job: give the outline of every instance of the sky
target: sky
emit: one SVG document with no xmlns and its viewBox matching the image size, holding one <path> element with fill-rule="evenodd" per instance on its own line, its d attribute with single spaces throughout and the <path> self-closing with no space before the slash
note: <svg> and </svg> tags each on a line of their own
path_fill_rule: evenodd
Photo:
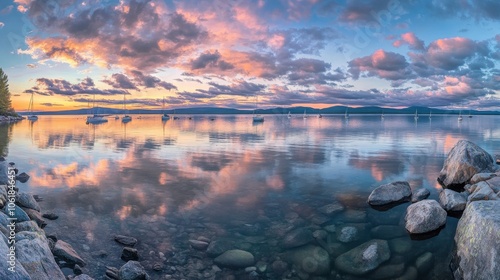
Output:
<svg viewBox="0 0 500 280">
<path fill-rule="evenodd" d="M 91 0 L 85 1 L 63 0 L 2 0 L 0 4 L 0 66 L 8 76 L 14 109 L 25 112 L 33 94 L 35 111 L 53 111 L 86 108 L 94 106 L 121 108 L 126 104 L 127 109 L 146 108 L 151 109 L 212 106 L 246 109 L 297 106 L 323 108 L 337 105 L 394 107 L 425 106 L 439 108 L 500 110 L 500 0 L 442 0 L 423 1 L 411 0 L 193 0 L 178 1 L 166 0 Z"/>
</svg>

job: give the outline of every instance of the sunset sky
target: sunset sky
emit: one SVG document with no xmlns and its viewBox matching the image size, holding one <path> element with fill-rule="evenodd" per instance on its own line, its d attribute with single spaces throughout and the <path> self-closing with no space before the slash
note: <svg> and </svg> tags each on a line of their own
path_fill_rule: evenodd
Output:
<svg viewBox="0 0 500 280">
<path fill-rule="evenodd" d="M 368 1 L 364 0 L 255 0 L 200 0 L 173 1 L 169 0 L 101 0 L 78 1 L 68 0 L 5 0 L 0 2 L 0 66 L 9 77 L 13 103 L 16 111 L 26 111 L 31 93 L 35 94 L 35 110 L 49 111 L 86 108 L 95 95 L 98 106 L 122 108 L 125 94 L 128 108 L 161 108 L 163 96 L 168 108 L 211 106 L 248 108 L 261 107 L 308 105 L 319 108 L 335 105 L 401 107 L 416 105 L 433 107 L 496 110 L 500 110 L 500 0 L 447 0 L 439 1 L 395 0 Z"/>
</svg>

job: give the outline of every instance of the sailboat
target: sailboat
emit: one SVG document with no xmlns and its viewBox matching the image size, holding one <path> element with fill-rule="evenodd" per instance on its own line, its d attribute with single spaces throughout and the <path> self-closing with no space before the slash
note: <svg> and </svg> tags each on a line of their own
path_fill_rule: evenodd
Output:
<svg viewBox="0 0 500 280">
<path fill-rule="evenodd" d="M 463 119 L 462 115 L 461 114 L 461 110 L 460 110 L 458 118 L 458 121 L 462 121 Z"/>
<path fill-rule="evenodd" d="M 345 115 L 344 116 L 346 120 L 350 118 L 349 117 L 348 111 L 346 108 Z"/>
<path fill-rule="evenodd" d="M 419 117 L 418 115 L 418 111 L 416 110 L 414 117 L 415 121 L 417 121 Z"/>
<path fill-rule="evenodd" d="M 174 111 L 173 116 L 174 114 L 173 118 L 174 120 L 178 120 L 180 118 L 176 116 L 175 113 L 175 108 Z"/>
<path fill-rule="evenodd" d="M 384 113 L 382 112 L 381 117 L 382 121 L 384 118 Z"/>
<path fill-rule="evenodd" d="M 255 123 L 264 122 L 264 117 L 259 114 L 256 114 L 256 108 L 253 112 L 253 117 L 252 121 Z M 258 95 L 257 97 L 256 95 L 255 107 L 257 108 Z"/>
<path fill-rule="evenodd" d="M 94 112 L 94 114 L 92 116 L 88 116 L 86 122 L 88 124 L 98 124 L 108 122 L 108 120 L 104 117 L 106 116 L 96 114 L 96 112 Z M 95 103 L 95 93 L 94 96 L 92 112 L 94 110 L 96 110 Z"/>
<path fill-rule="evenodd" d="M 291 112 L 289 110 L 287 117 L 290 118 L 292 117 Z"/>
<path fill-rule="evenodd" d="M 170 119 L 170 116 L 167 114 L 166 114 L 164 110 L 165 110 L 165 99 L 163 96 L 162 107 L 162 111 L 163 113 L 161 117 L 162 121 L 165 121 Z"/>
<path fill-rule="evenodd" d="M 35 121 L 38 120 L 38 116 L 34 115 L 33 112 L 33 101 L 34 93 L 32 93 L 31 96 L 28 108 L 28 110 L 30 113 L 27 117 L 27 119 L 31 121 Z"/>
<path fill-rule="evenodd" d="M 304 109 L 303 118 L 303 119 L 307 119 L 306 109 L 305 111 Z"/>
<path fill-rule="evenodd" d="M 474 117 L 471 115 L 471 111 L 469 109 L 469 113 L 468 117 L 470 118 Z"/>
<path fill-rule="evenodd" d="M 318 118 L 322 118 L 322 114 L 320 113 L 319 112 Z"/>
<path fill-rule="evenodd" d="M 122 123 L 127 123 L 131 121 L 132 120 L 131 116 L 130 116 L 126 114 L 122 117 Z M 124 102 L 123 107 L 125 112 L 127 112 L 126 107 L 126 97 L 124 93 Z"/>
<path fill-rule="evenodd" d="M 432 111 L 430 111 L 429 115 L 429 119 L 432 119 Z"/>
</svg>

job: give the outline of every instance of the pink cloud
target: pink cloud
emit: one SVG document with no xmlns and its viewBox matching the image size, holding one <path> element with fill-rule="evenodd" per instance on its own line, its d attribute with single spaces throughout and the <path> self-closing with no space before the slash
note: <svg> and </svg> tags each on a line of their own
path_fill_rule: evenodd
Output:
<svg viewBox="0 0 500 280">
<path fill-rule="evenodd" d="M 401 35 L 401 39 L 394 42 L 392 46 L 399 47 L 406 44 L 410 46 L 411 49 L 418 50 L 423 50 L 425 49 L 424 44 L 424 42 L 418 38 L 417 38 L 413 32 L 408 32 Z"/>
<path fill-rule="evenodd" d="M 384 79 L 393 80 L 397 80 L 410 78 L 411 73 L 408 69 L 408 64 L 405 57 L 399 54 L 392 52 L 387 52 L 381 49 L 374 52 L 372 55 L 355 59 L 349 62 L 349 71 L 355 79 L 359 78 L 361 73 L 366 73 L 370 76 L 377 76 Z"/>
</svg>

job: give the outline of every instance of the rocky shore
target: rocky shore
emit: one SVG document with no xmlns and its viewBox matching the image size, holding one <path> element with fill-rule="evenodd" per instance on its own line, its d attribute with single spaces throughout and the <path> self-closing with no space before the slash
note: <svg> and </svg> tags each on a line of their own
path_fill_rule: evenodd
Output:
<svg viewBox="0 0 500 280">
<path fill-rule="evenodd" d="M 82 246 L 74 239 L 59 240 L 57 234 L 44 232 L 44 226 L 60 213 L 44 213 L 37 201 L 40 197 L 24 193 L 16 193 L 16 214 L 18 218 L 16 226 L 16 274 L 8 274 L 8 259 L 0 259 L 0 279 L 103 279 L 128 280 L 151 279 L 214 279 L 231 280 L 240 279 L 257 280 L 261 279 L 314 280 L 341 279 L 442 279 L 442 268 L 450 266 L 456 279 L 495 279 L 500 272 L 492 260 L 498 256 L 500 235 L 500 172 L 496 171 L 492 157 L 478 146 L 466 141 L 460 141 L 451 151 L 439 176 L 444 188 L 437 200 L 429 199 L 430 191 L 424 188 L 413 188 L 409 182 L 399 181 L 380 186 L 365 196 L 340 195 L 333 199 L 294 201 L 270 202 L 250 219 L 227 221 L 224 227 L 203 217 L 203 213 L 194 212 L 187 216 L 174 213 L 159 220 L 141 216 L 149 227 L 99 237 L 112 244 L 112 248 L 94 248 L 79 252 Z M 9 251 L 8 239 L 10 232 L 6 213 L 0 213 L 0 227 L 4 242 L 0 242 L 0 258 L 6 258 Z M 431 240 L 442 237 L 450 241 L 454 238 L 456 245 L 455 253 L 451 246 L 438 246 L 430 242 L 420 242 L 415 240 Z M 461 217 L 456 230 L 443 237 L 450 216 Z M 9 191 L 3 185 L 0 189 L 0 208 L 5 209 Z M 26 174 L 21 173 L 16 176 L 19 182 L 30 179 Z M 6 174 L 7 163 L 3 161 L 2 169 L 0 173 Z M 375 209 L 367 208 L 366 199 Z M 9 179 L 3 174 L 0 183 Z"/>
<path fill-rule="evenodd" d="M 9 124 L 7 123 L 12 123 L 20 121 L 24 119 L 24 117 L 20 116 L 16 117 L 12 116 L 0 116 L 0 124 L 4 123 Z"/>
</svg>

